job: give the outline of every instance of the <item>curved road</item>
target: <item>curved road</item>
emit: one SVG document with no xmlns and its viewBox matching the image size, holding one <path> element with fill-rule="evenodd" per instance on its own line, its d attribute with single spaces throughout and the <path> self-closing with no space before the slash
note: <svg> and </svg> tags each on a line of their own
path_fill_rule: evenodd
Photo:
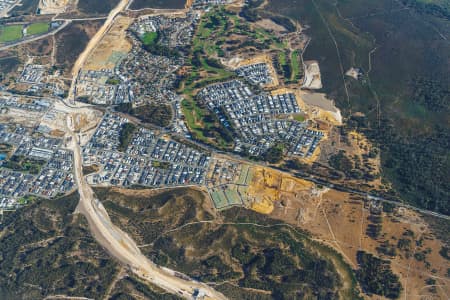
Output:
<svg viewBox="0 0 450 300">
<path fill-rule="evenodd" d="M 191 279 L 185 275 L 167 268 L 161 268 L 155 264 L 142 254 L 134 241 L 124 232 L 117 227 L 112 223 L 106 210 L 101 203 L 96 197 L 91 187 L 87 184 L 82 172 L 82 159 L 81 148 L 78 142 L 78 138 L 74 130 L 74 121 L 71 116 L 67 114 L 66 132 L 73 138 L 67 147 L 73 151 L 74 159 L 74 167 L 75 179 L 80 197 L 76 212 L 83 214 L 87 219 L 91 231 L 95 239 L 114 257 L 119 261 L 126 265 L 139 277 L 169 292 L 187 299 L 197 299 L 195 295 L 202 296 L 202 299 L 212 299 L 223 300 L 227 299 L 224 295 L 216 291 L 208 285 Z M 113 23 L 117 15 L 125 9 L 131 0 L 121 0 L 119 4 L 110 12 L 107 19 L 103 25 L 90 41 L 84 51 L 78 58 L 72 70 L 73 78 L 71 86 L 67 100 L 72 100 L 74 95 L 74 90 L 79 71 L 81 70 L 89 56 L 107 32 Z M 68 108 L 76 111 L 78 107 L 70 106 L 62 100 L 62 104 Z"/>
<path fill-rule="evenodd" d="M 90 229 L 96 240 L 114 257 L 121 262 L 125 264 L 137 275 L 141 278 L 169 292 L 183 297 L 187 299 L 195 299 L 194 294 L 204 295 L 204 299 L 216 299 L 218 300 L 227 299 L 224 295 L 216 291 L 206 284 L 193 280 L 182 274 L 166 268 L 159 267 L 142 254 L 134 241 L 124 232 L 114 225 L 111 221 L 107 212 L 100 201 L 96 198 L 92 189 L 85 180 L 82 173 L 82 163 L 81 148 L 77 141 L 77 136 L 73 129 L 73 120 L 69 114 L 67 120 L 67 133 L 73 138 L 68 147 L 74 152 L 74 162 L 75 178 L 80 196 L 80 200 L 76 210 L 87 218 Z"/>
</svg>

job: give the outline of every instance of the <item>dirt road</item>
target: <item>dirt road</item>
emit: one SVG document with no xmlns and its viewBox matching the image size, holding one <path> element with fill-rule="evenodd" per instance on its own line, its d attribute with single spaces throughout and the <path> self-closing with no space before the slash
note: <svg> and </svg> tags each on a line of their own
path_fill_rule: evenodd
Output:
<svg viewBox="0 0 450 300">
<path fill-rule="evenodd" d="M 72 70 L 72 74 L 73 78 L 69 92 L 68 100 L 74 100 L 74 93 L 78 74 L 84 65 L 89 56 L 104 36 L 108 31 L 112 25 L 117 15 L 121 12 L 126 9 L 126 8 L 132 0 L 121 0 L 117 6 L 111 11 L 103 25 L 89 42 L 84 51 L 80 55 L 74 65 Z"/>
<path fill-rule="evenodd" d="M 82 173 L 82 163 L 81 148 L 78 143 L 78 137 L 74 131 L 74 121 L 68 113 L 66 128 L 67 133 L 73 138 L 68 147 L 74 154 L 74 162 L 75 178 L 80 196 L 80 201 L 75 212 L 81 213 L 87 218 L 90 230 L 97 241 L 114 257 L 121 262 L 126 265 L 139 277 L 169 292 L 187 299 L 195 299 L 194 294 L 204 295 L 204 299 L 216 299 L 221 300 L 227 298 L 207 285 L 191 279 L 184 275 L 170 269 L 159 267 L 142 254 L 134 241 L 124 232 L 114 225 L 111 221 L 107 212 L 101 202 L 97 200 L 92 189 L 85 180 Z"/>
</svg>

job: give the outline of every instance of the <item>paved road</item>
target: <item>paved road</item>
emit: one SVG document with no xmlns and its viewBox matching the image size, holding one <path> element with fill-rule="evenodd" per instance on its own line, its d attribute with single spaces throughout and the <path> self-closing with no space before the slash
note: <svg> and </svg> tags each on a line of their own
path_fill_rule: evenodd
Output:
<svg viewBox="0 0 450 300">
<path fill-rule="evenodd" d="M 17 42 L 0 47 L 0 51 L 6 50 L 17 46 L 35 41 L 51 36 L 57 33 L 66 27 L 71 23 L 71 20 L 60 20 L 65 22 L 55 30 L 49 32 L 45 34 L 30 38 L 26 38 Z"/>
<path fill-rule="evenodd" d="M 319 178 L 309 173 L 298 171 L 287 171 L 278 169 L 274 169 L 280 172 L 312 182 L 333 189 L 363 196 L 370 200 L 374 200 L 395 205 L 395 206 L 402 207 L 416 211 L 423 214 L 448 220 L 450 221 L 450 216 L 442 214 L 432 211 L 420 208 L 384 197 L 374 195 L 369 192 L 359 190 L 348 187 L 342 184 L 339 184 Z M 242 157 L 238 155 L 218 150 L 206 144 L 189 139 L 180 134 L 166 132 L 177 140 L 187 143 L 193 144 L 205 150 L 225 158 L 257 166 L 270 167 L 266 164 L 262 162 L 256 162 Z"/>
<path fill-rule="evenodd" d="M 64 23 L 56 29 L 45 34 L 36 36 L 34 37 L 22 39 L 16 42 L 0 47 L 0 51 L 6 50 L 20 45 L 25 44 L 45 38 L 54 35 L 69 25 L 70 23 L 79 21 L 100 20 L 106 19 L 106 17 L 90 17 L 86 18 L 71 18 L 67 19 L 61 18 L 55 18 L 51 20 L 54 21 L 59 21 Z"/>
<path fill-rule="evenodd" d="M 159 267 L 142 254 L 134 241 L 124 232 L 117 227 L 112 223 L 106 210 L 101 203 L 96 197 L 92 189 L 85 180 L 82 173 L 82 163 L 81 148 L 77 141 L 77 137 L 73 130 L 73 121 L 69 115 L 67 122 L 67 133 L 72 136 L 72 141 L 70 147 L 74 154 L 74 161 L 75 179 L 80 196 L 80 201 L 77 207 L 77 212 L 82 214 L 87 218 L 91 232 L 98 242 L 114 257 L 119 261 L 126 265 L 137 275 L 141 278 L 169 292 L 180 296 L 187 299 L 194 299 L 193 294 L 197 291 L 206 296 L 204 299 L 226 299 L 226 297 L 209 286 L 191 279 L 175 271 L 165 268 Z M 73 77 L 71 88 L 70 88 L 68 100 L 73 100 L 76 82 L 78 74 L 84 65 L 89 56 L 110 28 L 118 14 L 127 8 L 131 0 L 122 0 L 110 13 L 104 24 L 88 44 L 86 48 L 77 60 L 72 71 Z M 307 180 L 315 181 L 315 178 L 308 177 Z M 243 161 L 240 157 L 232 156 L 236 159 Z M 375 200 L 386 201 L 383 199 L 377 199 Z M 224 155 L 231 157 L 224 153 Z"/>
<path fill-rule="evenodd" d="M 159 267 L 142 254 L 134 241 L 124 232 L 114 225 L 111 221 L 107 212 L 101 202 L 97 200 L 92 189 L 85 180 L 82 173 L 82 163 L 81 148 L 77 141 L 77 136 L 73 129 L 73 121 L 70 115 L 67 120 L 66 132 L 73 138 L 68 148 L 74 152 L 74 161 L 75 179 L 80 196 L 80 201 L 77 207 L 77 211 L 86 217 L 91 231 L 96 240 L 114 257 L 121 262 L 126 265 L 137 275 L 143 279 L 169 292 L 183 297 L 187 299 L 194 299 L 193 294 L 197 291 L 206 296 L 204 299 L 228 299 L 223 295 L 207 285 L 191 279 L 184 275 L 175 271 L 165 268 Z"/>
</svg>

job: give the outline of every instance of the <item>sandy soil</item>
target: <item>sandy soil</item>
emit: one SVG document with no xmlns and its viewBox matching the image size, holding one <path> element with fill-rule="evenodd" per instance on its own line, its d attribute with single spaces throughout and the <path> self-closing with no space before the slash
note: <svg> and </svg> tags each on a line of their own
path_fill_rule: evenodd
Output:
<svg viewBox="0 0 450 300">
<path fill-rule="evenodd" d="M 383 213 L 382 230 L 381 236 L 374 240 L 365 233 L 369 222 L 368 218 L 371 212 L 368 204 L 359 199 L 352 199 L 349 194 L 332 190 L 319 192 L 315 194 L 308 191 L 299 192 L 296 198 L 291 198 L 282 204 L 276 204 L 271 216 L 285 221 L 311 232 L 314 237 L 331 246 L 341 253 L 353 268 L 357 267 L 356 256 L 357 250 L 363 250 L 390 260 L 393 272 L 399 276 L 404 289 L 400 299 L 449 299 L 450 291 L 450 278 L 446 277 L 447 270 L 450 266 L 449 262 L 442 258 L 438 253 L 443 243 L 436 239 L 422 218 L 414 212 L 403 209 L 391 214 Z M 403 251 L 396 249 L 397 253 L 395 257 L 386 256 L 376 251 L 383 241 L 387 241 L 396 248 L 399 238 L 404 238 L 408 229 L 414 235 L 410 238 L 413 245 L 409 256 Z M 432 251 L 427 254 L 424 261 L 418 261 L 413 254 L 426 251 Z M 429 278 L 436 280 L 433 293 L 433 286 L 428 286 L 424 281 Z M 371 299 L 384 299 L 374 295 Z M 422 245 L 416 247 L 416 243 Z"/>
<path fill-rule="evenodd" d="M 313 93 L 305 91 L 298 91 L 296 95 L 297 95 L 297 100 L 300 107 L 303 108 L 311 119 L 315 119 L 335 125 L 339 125 L 342 124 L 342 116 L 340 110 L 335 106 L 334 101 L 327 98 L 325 94 L 319 93 Z"/>
<path fill-rule="evenodd" d="M 73 77 L 71 87 L 70 87 L 68 99 L 73 99 L 75 86 L 79 71 L 83 68 L 92 51 L 94 51 L 98 44 L 103 38 L 116 19 L 117 15 L 127 7 L 131 0 L 122 0 L 110 13 L 107 19 L 101 28 L 97 32 L 89 42 L 84 51 L 79 56 L 72 69 L 72 75 Z"/>
<path fill-rule="evenodd" d="M 299 179 L 293 177 L 280 172 L 275 171 L 271 169 L 259 167 L 253 167 L 254 175 L 248 189 L 248 196 L 251 203 L 251 209 L 261 213 L 267 214 L 272 212 L 277 204 L 283 206 L 285 202 L 289 202 L 299 196 L 300 191 L 310 191 L 313 187 L 312 183 Z"/>
<path fill-rule="evenodd" d="M 40 112 L 33 111 L 29 111 L 15 108 L 9 108 L 0 110 L 0 123 L 16 123 L 21 124 L 26 127 L 34 127 L 38 125 L 41 119 L 44 114 Z M 31 101 L 26 98 L 21 98 L 23 103 Z"/>
<path fill-rule="evenodd" d="M 65 12 L 69 5 L 74 0 L 40 0 L 39 4 L 40 14 L 57 14 Z"/>
<path fill-rule="evenodd" d="M 304 62 L 305 68 L 305 78 L 304 82 L 303 87 L 309 89 L 321 89 L 322 87 L 321 75 L 319 65 L 317 61 L 306 61 Z"/>
<path fill-rule="evenodd" d="M 287 31 L 285 30 L 287 29 L 280 25 L 279 25 L 271 20 L 272 19 L 262 19 L 254 23 L 256 24 L 256 25 L 262 28 L 269 30 L 271 30 L 278 33 L 283 32 Z"/>
<path fill-rule="evenodd" d="M 114 69 L 118 61 L 118 57 L 125 55 L 131 50 L 132 46 L 128 41 L 126 37 L 126 31 L 133 21 L 133 19 L 128 17 L 118 16 L 108 32 L 98 44 L 87 60 L 83 69 L 88 70 Z"/>
</svg>

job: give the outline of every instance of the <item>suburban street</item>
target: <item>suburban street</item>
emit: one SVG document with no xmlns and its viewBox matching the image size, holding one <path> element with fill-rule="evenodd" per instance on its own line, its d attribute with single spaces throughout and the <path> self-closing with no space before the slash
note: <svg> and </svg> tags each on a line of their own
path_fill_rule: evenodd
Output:
<svg viewBox="0 0 450 300">
<path fill-rule="evenodd" d="M 81 148 L 77 142 L 78 138 L 73 129 L 73 119 L 68 115 L 66 132 L 72 137 L 69 148 L 74 154 L 74 159 L 75 179 L 78 186 L 78 191 L 81 198 L 76 211 L 82 214 L 87 218 L 92 234 L 101 245 L 114 257 L 132 270 L 137 275 L 143 279 L 162 288 L 167 291 L 181 296 L 187 299 L 194 299 L 194 294 L 204 295 L 206 299 L 226 299 L 226 297 L 205 284 L 193 280 L 184 275 L 169 269 L 159 267 L 142 254 L 136 244 L 129 236 L 114 225 L 111 221 L 107 212 L 101 203 L 96 199 L 92 188 L 88 185 L 83 176 L 82 169 L 82 165 Z"/>
<path fill-rule="evenodd" d="M 142 279 L 159 287 L 166 291 L 180 296 L 186 299 L 196 299 L 199 295 L 205 299 L 227 299 L 224 295 L 205 284 L 194 280 L 173 270 L 158 266 L 142 254 L 135 241 L 126 233 L 114 225 L 102 203 L 97 199 L 91 187 L 83 175 L 83 165 L 82 152 L 75 129 L 74 121 L 71 114 L 67 114 L 66 132 L 71 138 L 69 149 L 73 151 L 75 182 L 78 187 L 80 198 L 76 211 L 86 217 L 91 231 L 96 240 L 116 259 L 126 266 Z M 88 58 L 111 27 L 117 16 L 129 6 L 131 0 L 121 0 L 119 4 L 111 11 L 103 25 L 90 41 L 84 51 L 78 58 L 72 70 L 72 81 L 66 101 L 72 105 L 69 109 L 75 112 L 79 109 L 73 102 L 76 96 L 75 92 L 78 76 Z M 371 195 L 365 192 L 349 189 L 345 187 L 337 187 L 332 183 L 323 181 L 308 174 L 289 172 L 284 172 L 313 182 L 364 196 L 368 199 L 391 203 L 413 209 L 420 212 L 438 217 L 449 219 L 449 217 L 425 210 L 421 210 L 413 207 Z M 249 161 L 239 156 L 227 153 L 221 153 L 211 147 L 187 139 L 181 134 L 168 133 L 173 137 L 208 150 L 215 155 L 253 165 L 265 165 Z M 295 102 L 290 109 L 295 110 Z"/>
</svg>

